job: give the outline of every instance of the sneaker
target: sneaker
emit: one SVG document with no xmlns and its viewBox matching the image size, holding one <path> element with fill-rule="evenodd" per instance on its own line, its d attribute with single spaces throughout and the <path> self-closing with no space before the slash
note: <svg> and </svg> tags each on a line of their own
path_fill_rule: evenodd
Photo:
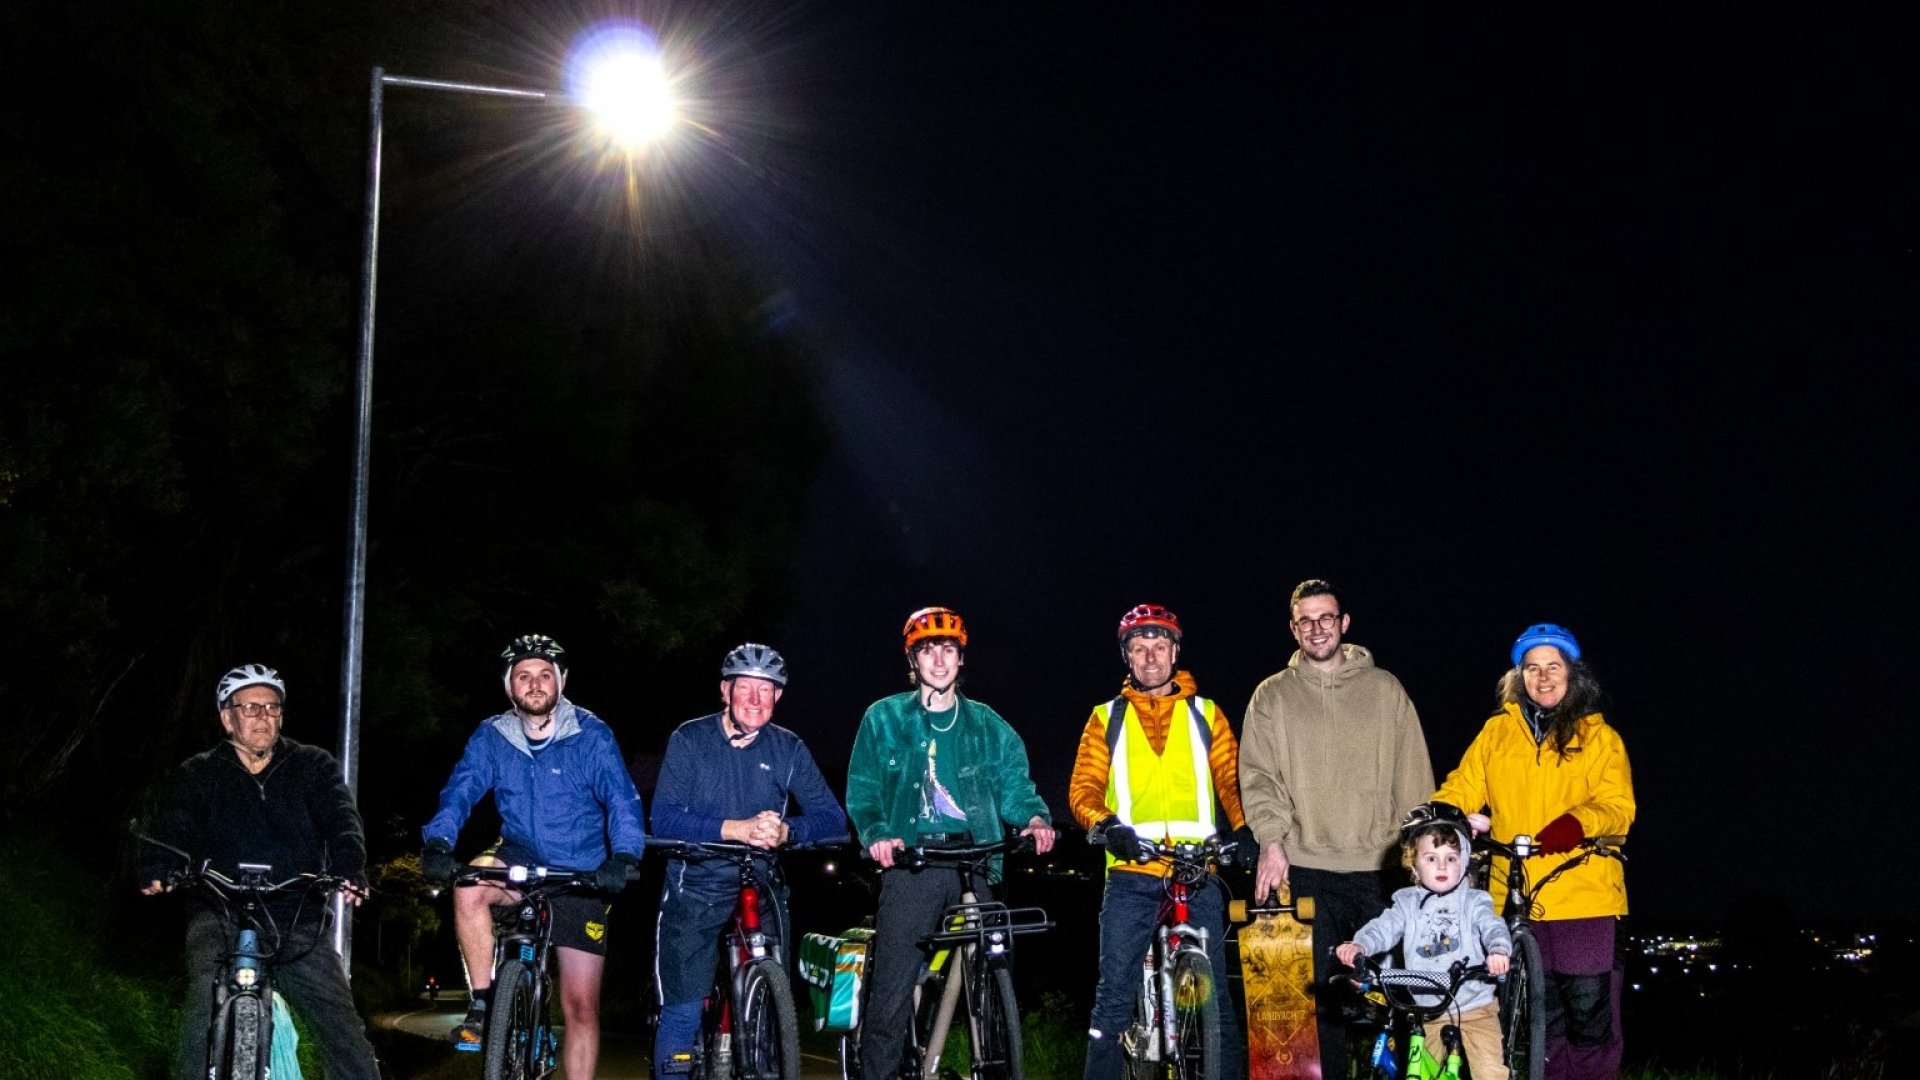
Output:
<svg viewBox="0 0 1920 1080">
<path fill-rule="evenodd" d="M 482 1050 L 487 1012 L 486 1006 L 474 1003 L 470 1008 L 465 1018 L 453 1028 L 450 1037 L 457 1050 L 475 1052 Z"/>
</svg>

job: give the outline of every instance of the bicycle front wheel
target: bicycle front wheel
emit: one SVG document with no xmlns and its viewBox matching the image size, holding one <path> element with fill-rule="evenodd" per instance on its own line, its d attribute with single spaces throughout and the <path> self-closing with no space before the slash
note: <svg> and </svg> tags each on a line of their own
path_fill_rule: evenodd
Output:
<svg viewBox="0 0 1920 1080">
<path fill-rule="evenodd" d="M 217 1011 L 210 1046 L 211 1075 L 223 1080 L 257 1080 L 270 1075 L 272 1011 L 270 993 L 263 985 L 260 990 L 235 994 L 227 999 Z"/>
<path fill-rule="evenodd" d="M 800 1080 L 800 1056 L 796 1013 L 790 984 L 785 971 L 775 960 L 764 958 L 753 962 L 744 970 L 736 1015 L 737 1033 L 734 1055 L 738 1080 Z"/>
<path fill-rule="evenodd" d="M 1523 925 L 1512 930 L 1512 951 L 1509 970 L 1498 994 L 1501 1027 L 1506 1060 L 1512 1080 L 1542 1080 L 1544 1065 L 1546 1010 L 1545 1005 L 1545 969 L 1539 945 L 1528 927 Z"/>
<path fill-rule="evenodd" d="M 1222 1051 L 1220 1028 L 1218 990 L 1214 982 L 1211 963 L 1205 954 L 1197 951 L 1182 951 L 1173 958 L 1173 976 L 1174 1044 L 1168 1057 L 1173 1080 L 1214 1080 L 1219 1074 Z"/>
<path fill-rule="evenodd" d="M 511 960 L 501 964 L 496 976 L 485 1032 L 483 1076 L 486 1080 L 532 1080 L 542 1074 L 539 1007 L 535 971 L 523 961 Z"/>
<path fill-rule="evenodd" d="M 971 1022 L 972 1050 L 971 1076 L 976 1080 L 1024 1080 L 1024 1066 L 1019 1014 L 1009 971 L 982 963 L 968 973 L 968 1002 Z"/>
</svg>

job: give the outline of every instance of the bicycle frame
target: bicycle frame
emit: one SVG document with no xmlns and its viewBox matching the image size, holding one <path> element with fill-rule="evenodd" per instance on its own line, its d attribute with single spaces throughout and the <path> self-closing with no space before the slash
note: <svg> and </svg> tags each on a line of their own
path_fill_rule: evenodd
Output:
<svg viewBox="0 0 1920 1080">
<path fill-rule="evenodd" d="M 523 866 L 467 866 L 454 879 L 459 886 L 489 883 L 518 891 L 520 895 L 505 905 L 494 905 L 493 1002 L 483 1044 L 484 1073 L 535 1078 L 551 1075 L 559 1065 L 559 1041 L 551 1023 L 552 977 L 550 973 L 552 923 L 551 896 L 560 890 L 592 883 L 593 874 Z M 526 985 L 507 986 L 502 973 L 526 975 Z"/>
<path fill-rule="evenodd" d="M 1368 1063 L 1375 1077 L 1404 1077 L 1408 1080 L 1459 1080 L 1461 1049 L 1459 1030 L 1451 1023 L 1442 1028 L 1440 1055 L 1429 1052 L 1422 1026 L 1452 1013 L 1457 993 L 1464 983 L 1489 976 L 1484 964 L 1470 965 L 1458 960 L 1444 977 L 1436 972 L 1383 969 L 1369 957 L 1359 957 L 1351 974 L 1335 976 L 1352 984 L 1364 999 L 1386 1011 Z M 1397 1023 L 1404 1023 L 1408 1032 L 1404 1064 L 1395 1058 L 1392 1037 Z M 1432 1004 L 1421 1004 L 1420 997 L 1433 997 Z"/>
<path fill-rule="evenodd" d="M 1191 925 L 1190 902 L 1193 889 L 1205 886 L 1213 861 L 1230 862 L 1230 851 L 1215 837 L 1201 843 L 1161 843 L 1144 839 L 1141 844 L 1155 859 L 1170 863 L 1153 939 L 1142 961 L 1139 1011 L 1135 1023 L 1120 1035 L 1124 1054 L 1135 1061 L 1173 1064 L 1177 1075 L 1187 1075 L 1189 1063 L 1180 1055 L 1181 1031 L 1180 988 L 1176 986 L 1177 961 L 1185 955 L 1210 975 L 1213 969 L 1208 953 L 1209 931 Z M 1216 1067 L 1210 1058 L 1204 1068 Z M 1212 987 L 1215 996 L 1224 988 Z"/>
<path fill-rule="evenodd" d="M 980 901 L 971 883 L 994 855 L 1026 849 L 1027 837 L 1014 837 L 997 843 L 956 848 L 905 848 L 896 853 L 894 865 L 911 870 L 935 865 L 962 875 L 961 902 L 945 909 L 937 930 L 919 940 L 930 956 L 921 980 L 915 986 L 902 1063 L 922 1080 L 937 1080 L 941 1075 L 940 1061 L 963 991 L 967 996 L 972 1080 L 1019 1080 L 1023 1075 L 1017 1013 L 1012 1000 L 1010 958 L 1014 938 L 1020 934 L 1044 931 L 1054 926 L 1042 908 L 1010 908 L 1000 901 Z M 853 1077 L 859 1029 L 842 1039 L 843 1073 Z M 938 998 L 929 1001 L 930 980 L 939 980 Z"/>
</svg>

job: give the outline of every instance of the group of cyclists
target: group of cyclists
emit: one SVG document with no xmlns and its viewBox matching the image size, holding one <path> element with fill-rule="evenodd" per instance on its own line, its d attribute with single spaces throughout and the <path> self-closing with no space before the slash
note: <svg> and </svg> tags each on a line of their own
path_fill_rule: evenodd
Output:
<svg viewBox="0 0 1920 1080">
<path fill-rule="evenodd" d="M 1257 687 L 1242 734 L 1179 664 L 1183 627 L 1172 610 L 1147 603 L 1128 610 L 1116 630 L 1125 676 L 1117 694 L 1091 709 L 1068 786 L 1073 817 L 1108 848 L 1099 965 L 1085 1066 L 1087 1080 L 1116 1080 L 1125 1072 L 1117 1035 L 1130 1018 L 1141 959 L 1158 918 L 1164 871 L 1144 842 L 1202 842 L 1222 832 L 1255 871 L 1256 898 L 1284 884 L 1318 897 L 1315 981 L 1325 987 L 1334 949 L 1380 912 L 1397 882 L 1387 869 L 1405 809 L 1434 799 L 1466 808 L 1476 831 L 1538 834 L 1547 859 L 1562 857 L 1586 835 L 1625 835 L 1634 811 L 1624 749 L 1597 709 L 1598 689 L 1571 634 L 1553 625 L 1532 626 L 1515 644 L 1498 711 L 1445 783 L 1436 790 L 1417 716 L 1398 682 L 1343 636 L 1351 623 L 1332 585 L 1313 579 L 1293 591 L 1288 625 L 1299 647 L 1286 668 Z M 876 701 L 862 717 L 848 766 L 844 812 L 801 737 L 772 721 L 789 676 L 779 652 L 752 642 L 731 650 L 720 665 L 720 709 L 672 731 L 648 815 L 610 727 L 566 696 L 567 653 L 552 637 L 519 637 L 500 656 L 509 707 L 476 728 L 423 831 L 422 876 L 445 888 L 461 870 L 453 851 L 472 807 L 491 792 L 501 819 L 499 839 L 470 863 L 593 869 L 597 891 L 564 898 L 552 906 L 567 1076 L 593 1077 L 599 1052 L 599 1004 L 612 900 L 639 867 L 648 837 L 776 848 L 854 839 L 881 871 L 860 1050 L 862 1076 L 900 1076 L 919 947 L 968 882 L 895 859 L 903 847 L 963 847 L 1019 831 L 1044 855 L 1058 836 L 1032 778 L 1024 740 L 995 710 L 961 692 L 969 630 L 957 611 L 932 606 L 912 613 L 901 632 L 911 689 Z M 218 707 L 231 744 L 193 758 L 160 830 L 173 841 L 217 859 L 258 858 L 258 848 L 283 853 L 287 864 L 364 882 L 364 835 L 344 787 L 314 779 L 333 759 L 278 732 L 285 685 L 271 670 L 250 664 L 221 680 Z M 1619 1063 L 1618 978 L 1612 924 L 1626 909 L 1617 861 L 1570 874 L 1569 902 L 1546 911 L 1565 931 L 1548 935 L 1550 1048 L 1566 1077 L 1610 1076 Z M 675 858 L 667 871 L 656 934 L 656 1077 L 686 1072 L 739 877 L 732 867 Z M 512 901 L 508 885 L 487 881 L 455 887 L 453 909 L 471 1000 L 453 1040 L 478 1047 L 488 1021 L 495 905 Z M 316 1032 L 330 1076 L 378 1075 L 333 954 L 333 970 L 287 994 Z M 1228 986 L 1224 888 L 1198 891 L 1189 914 L 1205 935 L 1217 986 Z M 1347 1060 L 1337 994 L 1321 992 L 1324 1075 L 1340 1076 Z M 1245 1075 L 1245 1047 L 1231 1008 L 1222 1010 L 1225 1080 Z M 189 965 L 196 993 L 208 983 L 218 951 L 190 934 Z M 195 1020 L 191 1007 L 182 1036 L 182 1076 L 198 1073 Z M 761 902 L 786 941 L 785 895 L 769 890 Z M 971 886 L 984 899 L 1001 877 L 997 860 Z"/>
</svg>

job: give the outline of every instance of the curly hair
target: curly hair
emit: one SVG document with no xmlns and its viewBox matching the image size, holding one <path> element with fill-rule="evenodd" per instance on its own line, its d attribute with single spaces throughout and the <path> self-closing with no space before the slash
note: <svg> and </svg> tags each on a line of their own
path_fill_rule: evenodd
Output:
<svg viewBox="0 0 1920 1080">
<path fill-rule="evenodd" d="M 1591 668 L 1583 661 L 1567 658 L 1568 688 L 1560 702 L 1551 709 L 1542 708 L 1532 701 L 1526 692 L 1522 667 L 1515 667 L 1506 672 L 1498 682 L 1497 695 L 1500 705 L 1512 704 L 1537 711 L 1537 715 L 1546 732 L 1545 740 L 1563 760 L 1580 748 L 1570 746 L 1581 720 L 1585 717 L 1602 711 L 1604 695 Z"/>
</svg>

